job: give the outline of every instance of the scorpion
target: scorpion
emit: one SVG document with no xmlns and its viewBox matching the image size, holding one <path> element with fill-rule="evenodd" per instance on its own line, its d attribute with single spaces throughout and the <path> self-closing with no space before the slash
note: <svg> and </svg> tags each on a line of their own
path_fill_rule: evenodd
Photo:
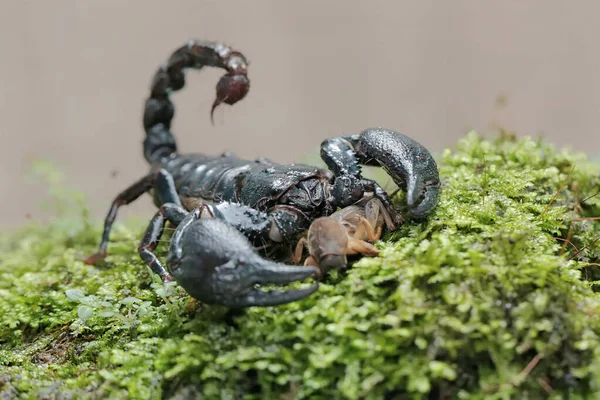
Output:
<svg viewBox="0 0 600 400">
<path fill-rule="evenodd" d="M 143 144 L 143 153 L 150 166 L 149 172 L 116 196 L 105 218 L 102 236 L 98 251 L 83 260 L 88 264 L 95 264 L 106 257 L 110 233 L 119 208 L 132 202 L 145 193 L 150 193 L 158 210 L 150 223 L 138 250 L 143 261 L 165 282 L 176 279 L 185 288 L 185 275 L 201 273 L 192 271 L 205 269 L 213 272 L 204 276 L 203 287 L 218 285 L 220 289 L 207 292 L 203 301 L 224 304 L 228 302 L 248 306 L 275 305 L 297 300 L 311 294 L 315 288 L 269 293 L 260 298 L 247 288 L 255 285 L 291 283 L 319 272 L 314 266 L 288 266 L 279 268 L 258 261 L 248 244 L 257 248 L 263 245 L 275 247 L 295 243 L 317 218 L 331 215 L 338 209 L 353 205 L 368 195 L 378 200 L 382 209 L 389 218 L 388 229 L 393 232 L 403 221 L 402 215 L 392 207 L 390 197 L 378 183 L 362 176 L 361 166 L 381 166 L 405 194 L 409 214 L 416 218 L 423 218 L 430 214 L 437 204 L 440 187 L 439 173 L 435 160 L 426 148 L 414 140 L 398 132 L 382 128 L 368 128 L 359 133 L 326 139 L 321 143 L 320 154 L 328 169 L 302 164 L 280 164 L 261 158 L 252 161 L 240 158 L 229 152 L 214 156 L 199 153 L 179 154 L 171 126 L 175 110 L 169 95 L 185 86 L 184 69 L 201 69 L 207 66 L 225 69 L 226 73 L 218 82 L 211 112 L 221 103 L 232 105 L 244 98 L 249 91 L 248 62 L 243 54 L 221 43 L 197 40 L 191 40 L 174 51 L 155 73 L 144 109 L 143 124 L 146 134 Z M 189 246 L 171 247 L 170 261 L 176 264 L 179 273 L 172 275 L 154 253 L 167 221 L 177 226 L 172 242 Z M 203 218 L 201 210 L 208 210 L 213 217 Z"/>
</svg>

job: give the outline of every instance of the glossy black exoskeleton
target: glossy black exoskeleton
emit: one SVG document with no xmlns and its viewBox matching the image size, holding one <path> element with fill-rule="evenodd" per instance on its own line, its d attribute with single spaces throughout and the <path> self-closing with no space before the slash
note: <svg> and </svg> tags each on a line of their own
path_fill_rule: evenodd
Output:
<svg viewBox="0 0 600 400">
<path fill-rule="evenodd" d="M 382 166 L 406 194 L 410 212 L 417 217 L 427 216 L 436 207 L 440 184 L 437 166 L 432 156 L 423 146 L 406 136 L 391 130 L 380 128 L 365 129 L 362 133 L 324 140 L 321 145 L 321 157 L 329 170 L 301 164 L 281 165 L 262 159 L 254 161 L 241 159 L 230 153 L 214 156 L 199 154 L 180 154 L 170 129 L 174 108 L 168 94 L 184 87 L 183 69 L 188 68 L 200 69 L 206 66 L 215 66 L 228 70 L 217 87 L 217 98 L 213 107 L 221 103 L 233 104 L 244 97 L 248 90 L 247 63 L 243 55 L 217 43 L 192 41 L 175 51 L 166 64 L 160 67 L 154 78 L 150 96 L 146 103 L 143 122 L 146 133 L 144 144 L 144 156 L 151 165 L 150 172 L 116 197 L 105 220 L 105 227 L 99 251 L 85 260 L 92 265 L 106 255 L 110 231 L 119 207 L 133 201 L 145 192 L 152 192 L 157 207 L 170 203 L 189 211 L 210 205 L 228 204 L 227 211 L 217 219 L 225 221 L 242 233 L 256 245 L 267 243 L 293 243 L 318 217 L 330 215 L 336 210 L 356 203 L 366 194 L 371 194 L 379 200 L 392 220 L 391 230 L 403 221 L 401 215 L 392 208 L 388 195 L 377 183 L 362 176 L 361 165 Z M 153 232 L 140 246 L 140 253 L 144 259 L 165 281 L 172 278 L 152 253 L 165 221 L 164 215 L 150 223 L 149 232 Z M 234 217 L 248 212 L 249 207 L 257 212 L 250 219 Z M 252 276 L 234 278 L 252 282 Z M 207 246 L 207 243 L 198 242 L 197 246 Z"/>
</svg>

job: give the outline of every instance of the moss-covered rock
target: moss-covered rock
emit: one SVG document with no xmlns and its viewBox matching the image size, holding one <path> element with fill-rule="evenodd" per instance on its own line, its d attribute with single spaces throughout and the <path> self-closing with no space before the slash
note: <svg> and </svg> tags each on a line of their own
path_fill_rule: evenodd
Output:
<svg viewBox="0 0 600 400">
<path fill-rule="evenodd" d="M 102 224 L 89 222 L 88 215 L 65 212 L 49 226 L 32 226 L 2 237 L 0 244 L 0 392 L 6 398 L 200 398 L 311 399 L 498 398 L 592 398 L 600 395 L 600 299 L 594 288 L 598 276 L 600 221 L 589 219 L 600 215 L 600 165 L 570 151 L 558 151 L 543 142 L 503 135 L 490 141 L 470 132 L 453 151 L 448 150 L 438 157 L 444 186 L 437 211 L 425 222 L 408 221 L 402 228 L 379 243 L 381 258 L 363 258 L 346 271 L 329 276 L 316 294 L 303 301 L 279 307 L 250 309 L 233 318 L 225 308 L 194 303 L 178 286 L 164 288 L 138 259 L 135 249 L 144 227 L 143 219 L 116 225 L 106 266 L 90 267 L 79 260 L 96 249 Z M 85 210 L 73 204 L 64 210 Z"/>
</svg>

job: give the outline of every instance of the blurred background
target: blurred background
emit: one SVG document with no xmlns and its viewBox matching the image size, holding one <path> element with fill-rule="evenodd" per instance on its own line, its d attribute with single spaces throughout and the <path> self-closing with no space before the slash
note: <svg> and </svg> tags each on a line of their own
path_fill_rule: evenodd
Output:
<svg viewBox="0 0 600 400">
<path fill-rule="evenodd" d="M 49 216 L 38 205 L 47 195 L 47 187 L 24 178 L 34 159 L 52 160 L 65 174 L 65 182 L 85 193 L 95 217 L 102 219 L 116 194 L 148 171 L 142 155 L 142 109 L 154 71 L 176 48 L 193 38 L 221 41 L 242 52 L 250 61 L 251 90 L 246 98 L 234 106 L 222 106 L 215 112 L 215 126 L 210 125 L 209 112 L 221 70 L 188 71 L 186 88 L 173 96 L 176 112 L 173 128 L 182 151 L 216 153 L 227 150 L 252 159 L 261 155 L 279 162 L 303 161 L 317 150 L 323 138 L 358 132 L 367 127 L 382 126 L 402 131 L 436 152 L 452 145 L 470 129 L 492 134 L 502 127 L 521 135 L 542 135 L 559 146 L 567 146 L 593 154 L 600 151 L 598 128 L 600 113 L 600 53 L 598 49 L 600 2 L 547 0 L 488 2 L 466 1 L 381 1 L 307 0 L 300 2 L 273 0 L 233 1 L 181 0 L 169 2 L 154 0 L 64 0 L 44 1 L 5 0 L 0 7 L 2 61 L 0 65 L 0 106 L 1 133 L 0 160 L 1 230 L 13 229 L 29 219 L 41 220 Z M 148 196 L 121 210 L 119 215 L 152 215 L 154 209 Z"/>
</svg>

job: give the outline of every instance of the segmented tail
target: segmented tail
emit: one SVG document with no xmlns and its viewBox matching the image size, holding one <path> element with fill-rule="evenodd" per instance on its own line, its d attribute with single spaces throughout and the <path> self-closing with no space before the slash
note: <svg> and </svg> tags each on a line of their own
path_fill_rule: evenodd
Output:
<svg viewBox="0 0 600 400">
<path fill-rule="evenodd" d="M 231 105 L 244 98 L 249 89 L 249 80 L 247 76 L 247 62 L 244 56 L 221 43 L 193 40 L 172 53 L 168 61 L 159 68 L 152 81 L 150 97 L 146 100 L 143 119 L 143 123 L 146 134 L 143 150 L 146 160 L 152 164 L 158 162 L 176 152 L 177 148 L 175 138 L 170 129 L 172 119 L 174 115 L 174 107 L 169 97 L 170 93 L 182 89 L 185 84 L 184 68 L 202 69 L 205 65 L 224 69 L 228 72 L 220 78 L 216 88 L 218 93 L 211 109 L 211 120 L 215 108 L 222 103 Z"/>
</svg>

